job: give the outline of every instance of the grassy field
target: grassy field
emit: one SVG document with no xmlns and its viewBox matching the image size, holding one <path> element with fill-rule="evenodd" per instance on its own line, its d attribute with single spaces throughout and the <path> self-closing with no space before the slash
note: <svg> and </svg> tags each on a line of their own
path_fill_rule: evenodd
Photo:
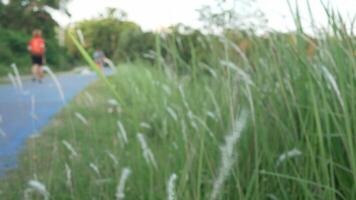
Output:
<svg viewBox="0 0 356 200">
<path fill-rule="evenodd" d="M 113 80 L 124 100 L 125 106 L 121 105 L 117 107 L 109 103 L 112 98 L 103 83 L 96 83 L 74 100 L 72 104 L 53 120 L 53 124 L 46 129 L 41 137 L 30 140 L 26 151 L 22 157 L 21 169 L 9 175 L 9 183 L 16 183 L 16 190 L 13 184 L 1 185 L 12 189 L 2 189 L 9 192 L 9 199 L 17 199 L 24 195 L 20 191 L 24 190 L 29 179 L 34 179 L 35 174 L 39 180 L 51 182 L 61 182 L 61 184 L 53 184 L 49 190 L 57 190 L 52 192 L 54 199 L 89 199 L 93 197 L 100 199 L 107 199 L 114 198 L 115 190 L 122 168 L 126 166 L 132 170 L 132 178 L 137 177 L 138 182 L 129 182 L 127 187 L 132 189 L 132 194 L 127 194 L 127 198 L 137 199 L 146 198 L 156 199 L 166 197 L 165 185 L 171 173 L 177 173 L 181 176 L 190 177 L 194 174 L 214 173 L 203 162 L 210 157 L 210 153 L 219 154 L 218 149 L 205 153 L 205 146 L 219 146 L 218 140 L 225 134 L 214 134 L 218 131 L 229 132 L 228 119 L 230 96 L 227 83 L 223 81 L 200 80 L 198 84 L 190 85 L 190 80 L 172 81 L 156 70 L 151 70 L 141 67 L 128 66 L 120 69 L 119 73 Z M 149 147 L 153 153 L 155 165 L 151 161 L 146 164 L 137 136 L 139 132 L 143 134 Z M 192 183 L 182 180 L 182 196 L 199 196 Z M 72 172 L 71 187 L 66 187 L 65 164 L 69 167 Z M 77 152 L 77 157 L 62 143 L 68 141 Z M 99 173 L 93 171 L 89 164 L 97 165 Z M 148 189 L 152 191 L 148 197 L 142 193 Z M 127 141 L 123 138 L 122 133 L 124 129 L 127 135 Z M 78 115 L 84 116 L 87 123 L 79 119 Z M 59 192 L 66 189 L 72 190 L 73 193 Z M 154 184 L 147 188 L 146 181 Z M 123 129 L 118 128 L 118 123 L 123 124 Z M 191 181 L 202 181 L 195 178 Z M 107 112 L 111 109 L 115 110 L 111 113 Z M 73 188 L 83 188 L 77 191 Z M 136 188 L 142 192 L 135 192 Z"/>
<path fill-rule="evenodd" d="M 287 36 L 271 35 L 268 39 L 252 40 L 254 50 L 247 56 L 226 38 L 222 38 L 223 50 L 215 49 L 223 54 L 210 51 L 212 60 L 218 61 L 215 65 L 207 63 L 203 69 L 197 68 L 188 73 L 180 74 L 164 62 L 154 66 L 140 64 L 120 66 L 117 73 L 107 81 L 99 81 L 82 93 L 52 121 L 39 137 L 30 139 L 21 158 L 20 167 L 9 174 L 0 184 L 1 198 L 6 199 L 148 199 L 152 200 L 163 199 L 208 199 L 212 200 L 221 199 L 318 199 L 322 200 L 343 199 L 356 199 L 356 137 L 355 133 L 356 115 L 356 75 L 355 38 L 341 29 L 335 28 L 333 34 L 321 35 L 316 42 L 314 54 L 306 50 L 310 40 L 303 33 L 296 33 L 292 44 Z"/>
</svg>

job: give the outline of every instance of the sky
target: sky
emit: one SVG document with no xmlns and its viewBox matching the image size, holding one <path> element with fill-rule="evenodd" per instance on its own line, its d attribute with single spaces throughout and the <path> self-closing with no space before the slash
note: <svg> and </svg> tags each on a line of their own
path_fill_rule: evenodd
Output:
<svg viewBox="0 0 356 200">
<path fill-rule="evenodd" d="M 196 10 L 204 5 L 210 5 L 214 0 L 71 0 L 68 6 L 69 12 L 73 15 L 70 19 L 58 14 L 54 14 L 58 22 L 63 26 L 74 22 L 99 16 L 100 13 L 104 13 L 107 7 L 114 7 L 124 10 L 128 15 L 128 19 L 137 23 L 145 30 L 156 30 L 179 22 L 195 27 L 202 27 L 198 19 L 199 16 Z M 256 6 L 263 11 L 268 21 L 267 26 L 274 30 L 287 31 L 294 29 L 294 24 L 288 7 L 287 0 L 256 0 Z M 321 0 L 326 4 L 340 11 L 344 18 L 350 21 L 356 16 L 356 0 Z M 319 0 L 309 0 L 315 22 L 318 26 L 322 26 L 326 24 L 326 17 Z M 290 0 L 293 5 L 297 1 L 299 5 L 304 25 L 307 26 L 310 24 L 308 8 L 305 0 Z"/>
</svg>

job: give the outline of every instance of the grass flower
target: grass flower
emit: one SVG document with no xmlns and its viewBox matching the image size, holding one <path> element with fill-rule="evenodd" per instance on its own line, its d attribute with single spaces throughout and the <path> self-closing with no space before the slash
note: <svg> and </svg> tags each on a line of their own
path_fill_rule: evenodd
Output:
<svg viewBox="0 0 356 200">
<path fill-rule="evenodd" d="M 212 192 L 210 196 L 210 200 L 214 200 L 218 199 L 221 190 L 223 186 L 225 180 L 228 176 L 233 165 L 235 161 L 234 145 L 237 143 L 246 124 L 247 118 L 248 116 L 247 111 L 243 110 L 239 117 L 236 121 L 236 123 L 231 134 L 227 135 L 225 138 L 225 144 L 220 148 L 221 150 L 221 165 L 218 171 L 218 174 L 214 182 Z"/>
<path fill-rule="evenodd" d="M 90 163 L 89 165 L 92 170 L 99 176 L 100 176 L 100 171 L 98 167 L 98 166 L 93 163 Z"/>
<path fill-rule="evenodd" d="M 75 116 L 85 125 L 88 126 L 89 124 L 87 120 L 81 113 L 77 112 L 75 112 Z"/>
<path fill-rule="evenodd" d="M 13 64 L 12 62 L 11 67 L 13 70 L 15 75 L 15 79 L 19 90 L 22 92 L 23 90 L 23 84 L 20 76 L 19 71 L 16 64 L 14 62 Z"/>
<path fill-rule="evenodd" d="M 214 121 L 218 121 L 218 118 L 217 117 L 213 112 L 209 111 L 207 112 L 207 116 L 214 120 Z"/>
<path fill-rule="evenodd" d="M 65 162 L 65 168 L 66 180 L 66 184 L 70 189 L 72 186 L 72 181 L 71 170 L 68 164 L 66 163 Z"/>
<path fill-rule="evenodd" d="M 25 192 L 25 199 L 29 199 L 28 196 L 31 192 L 35 191 L 42 195 L 45 200 L 48 200 L 50 195 L 46 188 L 44 184 L 36 180 L 30 180 L 28 183 L 28 187 L 29 187 Z"/>
<path fill-rule="evenodd" d="M 49 67 L 44 66 L 43 69 L 44 71 L 48 73 L 55 84 L 58 91 L 61 99 L 63 104 L 64 102 L 65 104 L 65 96 L 61 85 L 56 76 Z"/>
<path fill-rule="evenodd" d="M 175 190 L 175 182 L 177 178 L 177 176 L 174 172 L 170 177 L 168 181 L 167 188 L 168 200 L 174 200 L 176 199 Z"/>
<path fill-rule="evenodd" d="M 85 46 L 85 42 L 83 32 L 82 33 L 81 29 L 76 29 L 76 32 L 80 42 L 83 46 Z"/>
<path fill-rule="evenodd" d="M 278 166 L 284 161 L 287 159 L 298 156 L 302 155 L 302 152 L 299 150 L 295 148 L 293 149 L 288 151 L 280 155 L 276 163 L 276 166 Z"/>
<path fill-rule="evenodd" d="M 171 107 L 167 106 L 166 109 L 169 114 L 172 118 L 173 119 L 176 121 L 178 120 L 178 117 L 176 113 Z"/>
<path fill-rule="evenodd" d="M 75 150 L 70 143 L 65 140 L 62 140 L 63 145 L 68 149 L 71 154 L 70 156 L 71 158 L 79 156 L 78 155 L 78 154 Z"/>
<path fill-rule="evenodd" d="M 338 86 L 336 81 L 334 77 L 330 72 L 325 66 L 321 66 L 321 69 L 326 79 L 331 86 L 335 93 L 339 101 L 340 105 L 344 108 L 345 108 L 344 101 L 341 95 L 341 93 Z"/>
<path fill-rule="evenodd" d="M 120 139 L 124 139 L 123 140 L 127 145 L 128 141 L 127 134 L 123 125 L 120 121 L 117 121 L 117 125 L 119 129 L 119 133 L 121 134 L 118 134 L 119 139 L 122 138 Z"/>
<path fill-rule="evenodd" d="M 184 106 L 186 107 L 186 109 L 190 110 L 188 102 L 187 102 L 184 90 L 184 86 L 183 85 L 179 85 L 178 88 L 180 94 L 182 98 Z"/>
<path fill-rule="evenodd" d="M 144 122 L 141 122 L 140 125 L 140 127 L 148 129 L 151 129 L 151 127 L 148 123 Z"/>
<path fill-rule="evenodd" d="M 113 155 L 110 151 L 106 151 L 107 154 L 112 161 L 113 161 L 114 165 L 118 165 L 119 161 L 118 163 L 118 160 L 115 155 Z"/>
<path fill-rule="evenodd" d="M 115 195 L 117 200 L 121 200 L 124 199 L 125 195 L 125 185 L 128 178 L 131 173 L 131 170 L 127 167 L 123 169 L 122 172 L 119 183 L 116 190 L 116 194 Z"/>
<path fill-rule="evenodd" d="M 148 146 L 146 142 L 143 134 L 138 132 L 137 137 L 141 145 L 142 151 L 143 151 L 143 155 L 145 159 L 148 164 L 152 164 L 157 170 L 157 165 L 153 154 L 149 147 Z"/>
</svg>

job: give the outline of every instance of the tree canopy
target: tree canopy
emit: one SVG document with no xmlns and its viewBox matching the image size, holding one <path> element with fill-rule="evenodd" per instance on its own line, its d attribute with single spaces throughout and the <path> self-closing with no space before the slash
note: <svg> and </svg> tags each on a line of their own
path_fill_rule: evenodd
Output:
<svg viewBox="0 0 356 200">
<path fill-rule="evenodd" d="M 46 10 L 45 7 L 50 7 L 54 9 L 60 9 L 60 5 L 63 5 L 63 1 L 57 0 L 10 0 L 7 5 L 1 4 L 0 9 L 0 27 L 30 34 L 33 29 L 37 28 L 42 29 L 47 37 L 55 37 L 54 27 L 58 25 L 56 22 Z"/>
<path fill-rule="evenodd" d="M 32 31 L 35 29 L 41 29 L 46 40 L 48 63 L 57 66 L 62 65 L 65 60 L 65 53 L 58 45 L 55 29 L 58 25 L 56 22 L 47 11 L 45 8 L 62 9 L 67 1 L 59 0 L 11 0 L 6 4 L 2 1 L 0 1 L 0 57 L 1 55 L 0 66 L 6 66 L 13 62 L 19 64 L 17 65 L 21 68 L 27 69 L 30 62 L 27 50 L 27 43 L 31 36 Z"/>
</svg>

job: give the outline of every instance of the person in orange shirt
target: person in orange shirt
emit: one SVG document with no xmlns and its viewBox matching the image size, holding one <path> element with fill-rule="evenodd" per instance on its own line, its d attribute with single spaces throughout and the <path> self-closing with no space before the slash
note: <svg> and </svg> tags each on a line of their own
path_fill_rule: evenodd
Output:
<svg viewBox="0 0 356 200">
<path fill-rule="evenodd" d="M 32 67 L 33 81 L 37 81 L 42 82 L 43 76 L 43 72 L 42 67 L 45 62 L 45 49 L 46 51 L 45 45 L 45 41 L 42 37 L 42 31 L 37 29 L 35 30 L 34 30 L 32 34 L 33 36 L 31 40 L 29 41 L 28 46 L 28 50 L 30 53 L 32 61 Z"/>
</svg>

